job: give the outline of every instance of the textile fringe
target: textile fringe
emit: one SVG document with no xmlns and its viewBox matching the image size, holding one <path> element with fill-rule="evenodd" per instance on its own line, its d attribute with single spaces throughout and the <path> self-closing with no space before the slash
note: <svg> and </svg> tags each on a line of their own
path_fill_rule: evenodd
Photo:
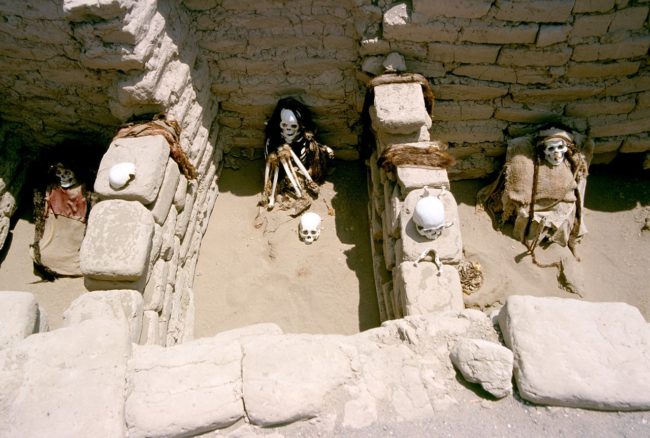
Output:
<svg viewBox="0 0 650 438">
<path fill-rule="evenodd" d="M 188 179 L 196 179 L 198 175 L 196 170 L 180 146 L 180 137 L 181 129 L 178 123 L 174 120 L 169 120 L 163 115 L 156 115 L 152 121 L 140 123 L 136 122 L 130 123 L 123 125 L 117 133 L 114 138 L 137 137 L 155 135 L 162 135 L 168 143 L 172 159 L 178 164 L 183 175 Z"/>
<path fill-rule="evenodd" d="M 396 144 L 385 149 L 380 156 L 377 161 L 378 166 L 384 169 L 384 171 L 390 174 L 394 173 L 397 166 L 413 166 L 429 168 L 436 168 L 445 169 L 451 166 L 455 163 L 455 158 L 448 153 L 435 146 L 423 147 L 411 146 Z"/>
</svg>

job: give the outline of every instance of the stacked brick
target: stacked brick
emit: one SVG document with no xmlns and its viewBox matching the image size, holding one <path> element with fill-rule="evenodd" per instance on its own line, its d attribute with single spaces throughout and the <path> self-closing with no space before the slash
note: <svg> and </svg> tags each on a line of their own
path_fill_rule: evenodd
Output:
<svg viewBox="0 0 650 438">
<path fill-rule="evenodd" d="M 596 143 L 594 163 L 608 162 L 619 153 L 650 152 L 650 124 L 648 114 L 650 75 L 647 56 L 650 40 L 648 32 L 648 4 L 644 1 L 589 0 L 473 1 L 416 0 L 384 7 L 382 36 L 364 39 L 361 46 L 374 47 L 372 56 L 397 51 L 405 57 L 407 70 L 421 73 L 430 79 L 436 98 L 431 135 L 449 143 L 451 152 L 458 158 L 458 163 L 450 172 L 451 179 L 480 177 L 496 170 L 497 158 L 503 155 L 505 140 L 509 137 L 521 135 L 531 124 L 554 120 L 563 122 L 582 132 L 588 131 Z"/>
<path fill-rule="evenodd" d="M 220 141 L 226 152 L 242 148 L 259 153 L 264 144 L 264 126 L 279 98 L 291 95 L 299 97 L 312 110 L 321 141 L 336 149 L 338 158 L 355 159 L 358 155 L 356 149 L 360 127 L 358 121 L 363 99 L 362 86 L 356 78 L 359 34 L 364 32 L 367 27 L 380 25 L 381 10 L 369 2 L 354 0 L 331 2 L 308 0 L 298 0 L 287 3 L 270 0 L 227 0 L 223 1 L 185 0 L 184 4 L 191 12 L 196 28 L 195 36 L 202 50 L 201 55 L 209 65 L 213 92 L 221 106 L 218 122 L 221 127 Z"/>
<path fill-rule="evenodd" d="M 456 201 L 449 191 L 449 180 L 446 170 L 414 166 L 397 166 L 393 175 L 377 165 L 377 159 L 386 148 L 393 146 L 437 147 L 443 150 L 447 147 L 443 142 L 429 141 L 430 116 L 426 112 L 421 84 L 414 83 L 377 85 L 374 89 L 374 105 L 369 108 L 376 141 L 376 148 L 369 160 L 368 188 L 370 197 L 369 212 L 374 275 L 381 321 L 446 310 L 460 310 L 464 309 L 460 279 L 456 267 L 462 258 L 462 242 Z M 434 240 L 428 240 L 417 233 L 413 219 L 415 204 L 423 196 L 438 196 L 444 205 L 446 220 L 451 226 L 444 229 L 441 236 Z"/>
<path fill-rule="evenodd" d="M 141 332 L 134 336 L 140 343 L 172 345 L 192 337 L 193 319 L 193 277 L 201 241 L 217 194 L 216 177 L 221 155 L 214 147 L 219 130 L 211 127 L 217 111 L 207 81 L 207 66 L 196 61 L 197 49 L 185 40 L 190 28 L 188 17 L 182 9 L 153 1 L 131 3 L 113 2 L 104 3 L 71 1 L 63 4 L 67 19 L 86 29 L 81 35 L 82 53 L 80 60 L 86 67 L 98 70 L 123 70 L 128 72 L 117 84 L 115 96 L 110 105 L 111 113 L 121 120 L 147 112 L 161 112 L 181 125 L 180 146 L 198 172 L 198 178 L 188 181 L 170 155 L 170 146 L 162 135 L 114 139 L 100 162 L 94 187 L 101 200 L 92 210 L 80 254 L 85 286 L 92 291 L 136 290 L 143 295 Z M 135 178 L 124 188 L 116 189 L 108 183 L 111 166 L 123 162 L 135 163 Z M 88 22 L 101 17 L 101 24 Z"/>
</svg>

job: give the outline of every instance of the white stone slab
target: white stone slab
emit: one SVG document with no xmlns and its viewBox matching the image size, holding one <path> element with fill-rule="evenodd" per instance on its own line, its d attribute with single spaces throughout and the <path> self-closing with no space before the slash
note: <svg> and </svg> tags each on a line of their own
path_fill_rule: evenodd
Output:
<svg viewBox="0 0 650 438">
<path fill-rule="evenodd" d="M 421 85 L 417 83 L 397 83 L 393 84 L 387 84 L 374 87 L 374 104 L 376 116 L 376 130 L 396 134 L 407 134 L 419 131 L 422 126 L 430 127 L 432 122 L 430 117 L 426 111 Z"/>
<path fill-rule="evenodd" d="M 241 373 L 242 350 L 239 341 L 216 337 L 203 339 L 167 348 L 151 345 L 134 347 L 133 355 L 129 365 L 128 379 L 129 393 L 124 408 L 130 437 L 193 436 L 219 428 L 228 427 L 244 416 L 241 388 L 242 384 Z"/>
<path fill-rule="evenodd" d="M 326 395 L 345 383 L 353 374 L 349 358 L 345 351 L 341 336 L 294 335 L 261 336 L 244 341 L 243 378 L 243 391 L 247 414 L 251 424 L 267 427 L 316 417 L 326 402 Z"/>
<path fill-rule="evenodd" d="M 45 315 L 41 314 L 36 298 L 32 293 L 25 292 L 3 291 L 0 294 L 0 349 L 7 347 L 23 339 L 32 334 L 47 328 L 47 323 Z"/>
<path fill-rule="evenodd" d="M 607 410 L 629 410 L 650 409 L 650 326 L 636 308 L 624 303 L 595 303 L 551 297 L 510 296 L 499 314 L 499 323 L 506 344 L 513 350 L 515 361 L 515 376 L 520 395 L 525 399 L 534 403 Z"/>
<path fill-rule="evenodd" d="M 132 290 L 107 290 L 83 294 L 73 301 L 63 314 L 63 327 L 73 326 L 90 319 L 113 318 L 126 321 L 129 327 L 130 338 L 132 342 L 138 342 L 142 328 L 143 302 L 142 296 L 138 291 Z"/>
<path fill-rule="evenodd" d="M 17 344 L 0 352 L 0 429 L 5 437 L 122 437 L 126 434 L 124 414 L 124 399 L 126 376 L 126 362 L 132 350 L 127 325 L 120 320 L 92 319 L 77 325 L 31 336 Z"/>
<path fill-rule="evenodd" d="M 150 211 L 139 202 L 119 200 L 107 200 L 99 203 L 91 210 L 86 233 L 80 251 L 80 265 L 82 273 L 87 277 L 98 280 L 127 281 L 136 281 L 144 274 L 148 266 L 154 228 L 154 222 Z"/>
<path fill-rule="evenodd" d="M 408 261 L 400 264 L 397 268 L 399 281 L 396 285 L 400 290 L 401 303 L 406 315 L 424 314 L 436 311 L 456 310 L 458 311 L 464 309 L 462 289 L 458 272 L 453 266 L 443 265 L 441 271 L 431 262 L 424 262 L 416 263 Z"/>
<path fill-rule="evenodd" d="M 101 160 L 94 186 L 94 190 L 103 198 L 133 200 L 138 201 L 146 205 L 155 201 L 162 183 L 169 158 L 169 145 L 162 135 L 131 138 L 120 138 L 113 141 Z M 116 190 L 109 185 L 109 171 L 114 165 L 123 162 L 134 163 L 136 167 L 135 178 L 124 187 Z"/>
<path fill-rule="evenodd" d="M 400 219 L 400 225 L 402 240 L 403 261 L 414 261 L 419 259 L 423 252 L 433 249 L 444 264 L 458 264 L 462 257 L 462 240 L 460 230 L 460 223 L 456 201 L 451 192 L 434 189 L 428 189 L 429 195 L 438 196 L 439 194 L 445 210 L 445 221 L 453 223 L 450 227 L 444 229 L 439 237 L 434 240 L 428 240 L 418 233 L 412 218 L 416 203 L 425 193 L 425 189 L 417 189 L 410 192 L 404 201 Z M 432 261 L 430 256 L 424 260 Z"/>
<path fill-rule="evenodd" d="M 415 189 L 419 189 L 427 186 L 433 188 L 440 188 L 444 187 L 449 190 L 450 186 L 448 175 L 446 169 L 438 169 L 408 166 L 398 166 L 396 171 L 397 175 L 397 180 L 401 189 L 403 196 Z"/>
</svg>

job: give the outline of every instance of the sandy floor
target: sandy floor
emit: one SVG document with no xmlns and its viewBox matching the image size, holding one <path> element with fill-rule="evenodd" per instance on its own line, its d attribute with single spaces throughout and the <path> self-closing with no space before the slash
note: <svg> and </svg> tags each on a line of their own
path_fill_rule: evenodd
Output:
<svg viewBox="0 0 650 438">
<path fill-rule="evenodd" d="M 263 181 L 263 161 L 239 161 L 239 170 L 224 169 L 219 184 L 220 192 L 202 245 L 194 283 L 196 310 L 195 337 L 209 336 L 223 330 L 261 322 L 275 322 L 287 333 L 308 333 L 351 334 L 379 325 L 378 314 L 371 262 L 367 213 L 367 196 L 365 170 L 360 163 L 338 163 L 334 172 L 322 187 L 318 199 L 312 201 L 310 209 L 322 217 L 322 231 L 318 240 L 310 245 L 303 244 L 298 237 L 299 216 L 295 218 L 277 208 L 270 212 L 262 211 L 263 226 L 255 229 L 254 222 L 259 210 L 257 206 Z"/>
<path fill-rule="evenodd" d="M 240 161 L 240 170 L 225 169 L 220 180 L 220 194 L 203 242 L 195 279 L 196 309 L 196 337 L 208 336 L 222 330 L 263 321 L 275 322 L 288 332 L 352 334 L 376 326 L 378 321 L 371 267 L 366 207 L 365 170 L 359 163 L 340 163 L 311 209 L 324 218 L 321 238 L 311 246 L 302 244 L 297 237 L 298 220 L 281 211 L 265 214 L 266 224 L 257 229 L 253 226 L 261 181 L 261 162 Z M 583 299 L 591 301 L 624 301 L 637 307 L 650 321 L 650 231 L 641 231 L 650 211 L 650 178 L 648 174 L 634 174 L 609 166 L 605 168 L 593 168 L 588 183 L 586 201 L 586 223 L 590 231 L 578 248 L 582 261 L 576 264 L 576 271 L 583 276 Z M 458 202 L 466 257 L 481 264 L 485 279 L 482 289 L 464 298 L 469 306 L 487 308 L 511 294 L 547 295 L 578 298 L 558 287 L 557 270 L 535 267 L 528 257 L 521 257 L 525 247 L 505 234 L 494 230 L 487 216 L 474 210 L 475 192 L 489 181 L 453 181 L 452 190 Z M 33 226 L 29 221 L 29 212 L 22 211 L 0 256 L 0 290 L 33 291 L 47 313 L 52 328 L 60 327 L 62 314 L 71 301 L 86 291 L 82 279 L 63 278 L 51 283 L 42 282 L 33 272 L 28 247 L 33 237 Z M 563 253 L 539 251 L 540 259 L 557 260 Z"/>
</svg>

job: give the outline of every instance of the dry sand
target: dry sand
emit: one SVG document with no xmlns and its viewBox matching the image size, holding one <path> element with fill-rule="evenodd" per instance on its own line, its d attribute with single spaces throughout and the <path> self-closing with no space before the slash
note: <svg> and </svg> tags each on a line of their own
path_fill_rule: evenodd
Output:
<svg viewBox="0 0 650 438">
<path fill-rule="evenodd" d="M 262 161 L 238 160 L 240 170 L 224 169 L 220 179 L 220 192 L 201 249 L 194 285 L 196 300 L 196 337 L 209 336 L 223 330 L 259 322 L 276 322 L 287 332 L 352 334 L 379 324 L 370 257 L 365 169 L 360 162 L 340 162 L 310 209 L 323 217 L 323 229 L 320 239 L 310 246 L 300 242 L 297 235 L 298 220 L 281 211 L 265 213 L 266 224 L 259 228 L 254 227 L 262 179 Z M 583 299 L 591 301 L 623 301 L 635 306 L 650 320 L 650 231 L 641 231 L 650 212 L 650 179 L 647 173 L 631 173 L 624 168 L 611 165 L 606 167 L 593 167 L 588 182 L 586 198 L 586 222 L 589 232 L 577 249 L 582 260 L 576 265 L 584 277 Z M 520 258 L 526 248 L 507 234 L 508 230 L 496 231 L 485 213 L 474 211 L 475 192 L 490 181 L 473 180 L 452 182 L 452 191 L 458 202 L 466 258 L 481 264 L 485 279 L 482 288 L 465 298 L 467 305 L 487 309 L 512 294 L 550 295 L 578 299 L 558 286 L 557 269 L 536 267 L 527 257 Z M 0 257 L 0 290 L 33 291 L 47 312 L 52 329 L 60 326 L 62 313 L 71 301 L 86 291 L 81 278 L 62 278 L 50 283 L 41 281 L 33 272 L 28 248 L 34 236 L 29 209 L 23 208 Z M 551 252 L 539 250 L 540 259 L 553 261 L 569 252 L 556 248 Z"/>
</svg>

